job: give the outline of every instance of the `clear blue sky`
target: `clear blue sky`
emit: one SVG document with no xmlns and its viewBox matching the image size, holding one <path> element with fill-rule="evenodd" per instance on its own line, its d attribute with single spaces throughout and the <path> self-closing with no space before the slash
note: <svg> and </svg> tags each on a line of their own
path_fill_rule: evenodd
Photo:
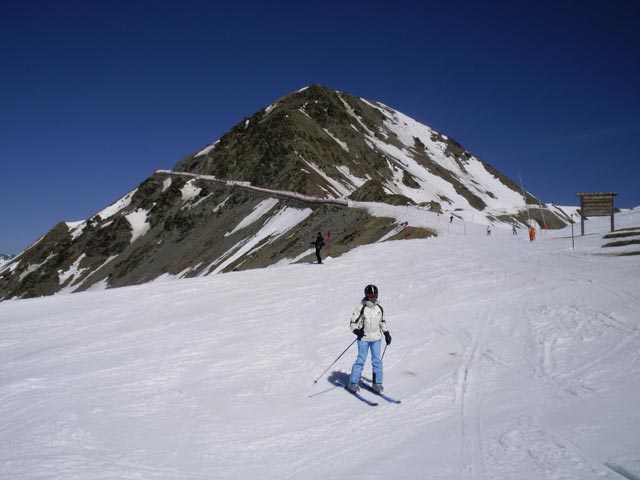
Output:
<svg viewBox="0 0 640 480">
<path fill-rule="evenodd" d="M 0 12 L 0 196 L 1 208 L 0 253 L 18 253 L 59 222 L 86 219 L 136 186 L 158 168 L 172 168 L 181 158 L 220 137 L 236 123 L 284 95 L 314 82 L 384 103 L 449 136 L 515 180 L 521 175 L 525 188 L 549 203 L 577 205 L 576 191 L 618 191 L 617 206 L 640 206 L 640 1 L 413 1 L 225 2 L 199 1 L 7 1 Z"/>
</svg>

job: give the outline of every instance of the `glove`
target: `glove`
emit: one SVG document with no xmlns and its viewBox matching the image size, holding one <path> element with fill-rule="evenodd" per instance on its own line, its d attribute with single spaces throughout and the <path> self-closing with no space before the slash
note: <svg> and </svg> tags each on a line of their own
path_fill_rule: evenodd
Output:
<svg viewBox="0 0 640 480">
<path fill-rule="evenodd" d="M 361 329 L 354 329 L 353 332 L 357 337 L 359 341 L 360 340 L 363 338 L 364 334 L 364 329 L 360 328 Z"/>
<path fill-rule="evenodd" d="M 391 342 L 392 338 L 389 332 L 387 331 L 388 332 L 384 332 L 385 342 L 386 340 L 386 345 L 389 345 Z"/>
</svg>

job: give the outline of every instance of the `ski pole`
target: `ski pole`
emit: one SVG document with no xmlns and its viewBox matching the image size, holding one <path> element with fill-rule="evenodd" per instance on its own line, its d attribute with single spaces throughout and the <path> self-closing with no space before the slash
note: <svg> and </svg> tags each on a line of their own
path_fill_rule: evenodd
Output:
<svg viewBox="0 0 640 480">
<path fill-rule="evenodd" d="M 314 380 L 314 384 L 317 384 L 318 380 L 339 360 L 349 349 L 358 339 L 356 337 L 349 345 L 333 362 L 323 373 L 316 379 Z"/>
<path fill-rule="evenodd" d="M 386 352 L 386 351 L 388 344 L 385 344 L 385 349 L 384 347 L 383 353 L 381 358 L 381 362 L 382 361 Z"/>
</svg>

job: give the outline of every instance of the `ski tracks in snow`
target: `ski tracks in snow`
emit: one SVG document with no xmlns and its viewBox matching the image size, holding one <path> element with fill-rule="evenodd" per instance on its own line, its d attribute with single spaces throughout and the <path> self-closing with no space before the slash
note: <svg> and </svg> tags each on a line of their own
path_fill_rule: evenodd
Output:
<svg viewBox="0 0 640 480">
<path fill-rule="evenodd" d="M 499 465 L 500 478 L 560 478 L 578 475 L 582 478 L 631 478 L 605 458 L 598 458 L 582 446 L 572 440 L 571 430 L 585 420 L 568 418 L 573 410 L 580 411 L 586 405 L 606 405 L 605 397 L 612 396 L 611 386 L 637 383 L 639 379 L 633 375 L 640 360 L 640 332 L 634 321 L 638 296 L 631 290 L 615 288 L 606 278 L 587 278 L 569 274 L 564 278 L 551 275 L 544 283 L 520 274 L 520 286 L 510 292 L 511 305 L 517 305 L 518 319 L 527 327 L 520 330 L 525 336 L 515 335 L 509 339 L 518 352 L 510 358 L 521 360 L 516 366 L 517 374 L 530 383 L 530 411 L 512 409 L 513 417 L 505 421 L 496 443 L 490 445 L 487 458 L 494 464 Z M 591 300 L 605 296 L 605 300 L 597 303 Z M 565 271 L 571 271 L 569 266 L 565 266 Z"/>
<path fill-rule="evenodd" d="M 500 291 L 501 277 L 496 274 L 493 279 L 492 289 L 488 308 L 474 318 L 471 329 L 470 342 L 464 353 L 461 364 L 457 372 L 457 380 L 455 392 L 455 401 L 459 416 L 460 430 L 460 452 L 462 461 L 460 474 L 460 478 L 487 479 L 484 461 L 484 453 L 481 410 L 482 398 L 481 366 L 487 345 L 486 336 L 493 317 L 494 308 Z"/>
</svg>

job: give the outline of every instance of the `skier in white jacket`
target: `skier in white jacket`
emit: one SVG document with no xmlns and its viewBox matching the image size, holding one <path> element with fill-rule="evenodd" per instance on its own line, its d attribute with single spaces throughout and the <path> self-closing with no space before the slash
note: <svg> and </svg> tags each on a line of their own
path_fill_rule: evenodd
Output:
<svg viewBox="0 0 640 480">
<path fill-rule="evenodd" d="M 381 340 L 383 335 L 388 346 L 391 342 L 391 336 L 387 328 L 383 310 L 377 300 L 378 296 L 378 288 L 374 285 L 367 285 L 364 290 L 365 296 L 358 307 L 353 312 L 350 323 L 350 329 L 358 338 L 358 356 L 352 368 L 347 389 L 352 392 L 357 392 L 369 349 L 371 353 L 371 359 L 373 374 L 372 390 L 379 393 L 383 391 L 383 365 L 380 356 Z"/>
</svg>

